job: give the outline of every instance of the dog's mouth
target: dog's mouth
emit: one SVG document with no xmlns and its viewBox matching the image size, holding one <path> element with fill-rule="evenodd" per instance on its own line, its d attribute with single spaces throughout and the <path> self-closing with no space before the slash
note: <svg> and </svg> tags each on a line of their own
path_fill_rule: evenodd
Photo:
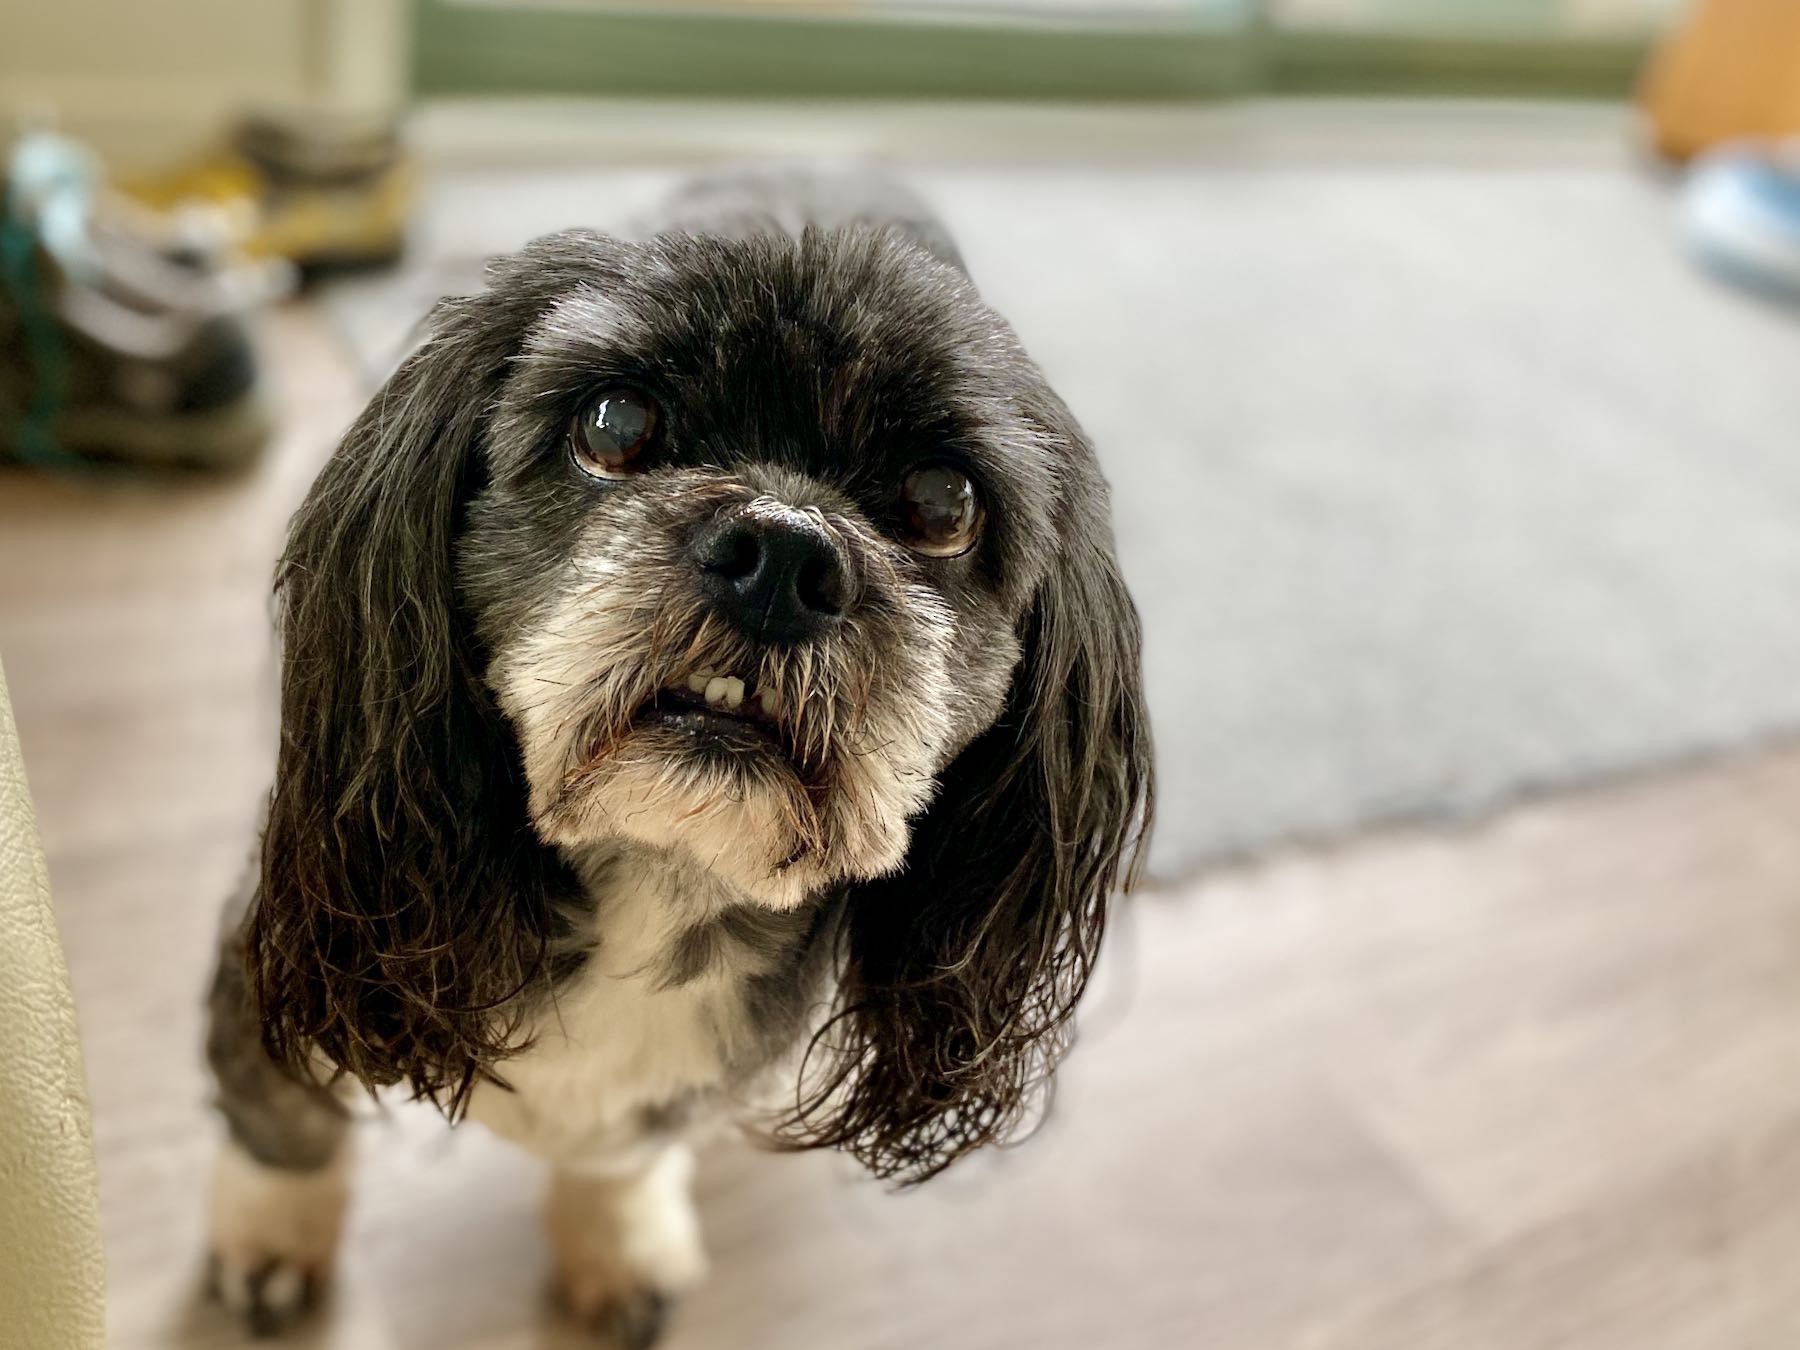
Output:
<svg viewBox="0 0 1800 1350">
<path fill-rule="evenodd" d="M 714 749 L 743 753 L 775 753 L 791 761 L 794 749 L 775 690 L 759 688 L 730 672 L 702 670 L 689 675 L 682 683 L 659 691 L 638 708 L 631 721 L 637 726 L 658 726 L 693 739 L 697 749 Z"/>
</svg>

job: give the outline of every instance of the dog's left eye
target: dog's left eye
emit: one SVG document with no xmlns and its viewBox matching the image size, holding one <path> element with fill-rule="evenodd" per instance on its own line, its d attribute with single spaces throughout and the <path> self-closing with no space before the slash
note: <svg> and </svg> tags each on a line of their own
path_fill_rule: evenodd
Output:
<svg viewBox="0 0 1800 1350">
<path fill-rule="evenodd" d="M 655 439 L 660 415 L 654 400 L 638 390 L 618 387 L 604 390 L 588 400 L 572 420 L 569 436 L 571 455 L 583 471 L 596 477 L 615 478 L 627 477 L 641 470 L 637 462 Z"/>
</svg>

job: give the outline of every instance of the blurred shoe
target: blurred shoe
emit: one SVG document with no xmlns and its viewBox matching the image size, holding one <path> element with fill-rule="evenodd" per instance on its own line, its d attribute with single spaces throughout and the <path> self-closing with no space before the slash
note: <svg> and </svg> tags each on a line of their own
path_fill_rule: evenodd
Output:
<svg viewBox="0 0 1800 1350">
<path fill-rule="evenodd" d="M 238 249 L 251 258 L 284 258 L 307 271 L 383 265 L 400 257 L 413 198 L 413 176 L 392 120 L 309 116 L 264 116 L 246 120 L 236 129 L 229 144 L 213 155 L 161 177 L 125 184 L 125 190 L 144 206 L 176 216 L 202 215 L 217 222 Z"/>
<path fill-rule="evenodd" d="M 1685 192 L 1684 229 L 1690 247 L 1703 264 L 1729 279 L 1765 294 L 1800 302 L 1800 143 L 1781 149 L 1738 147 L 1701 161 L 1691 173 Z"/>
<path fill-rule="evenodd" d="M 45 465 L 95 457 L 165 466 L 232 467 L 250 460 L 266 442 L 272 428 L 242 314 L 267 293 L 261 274 L 217 267 L 205 257 L 172 257 L 100 219 L 95 204 L 101 185 L 96 164 L 79 146 L 56 136 L 32 134 L 19 141 L 8 160 L 0 213 L 0 457 Z"/>
</svg>

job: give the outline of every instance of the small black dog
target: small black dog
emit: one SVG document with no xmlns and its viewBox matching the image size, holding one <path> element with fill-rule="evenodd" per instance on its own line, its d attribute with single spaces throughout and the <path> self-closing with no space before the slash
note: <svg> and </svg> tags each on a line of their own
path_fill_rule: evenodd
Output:
<svg viewBox="0 0 1800 1350">
<path fill-rule="evenodd" d="M 221 1293 L 260 1330 L 285 1323 L 329 1264 L 344 1208 L 348 1118 L 341 1086 L 405 1084 L 455 1117 L 467 1113 L 551 1162 L 550 1224 L 563 1292 L 577 1312 L 631 1345 L 653 1340 L 665 1298 L 701 1274 L 686 1139 L 785 1080 L 787 1108 L 763 1122 L 787 1146 L 845 1148 L 880 1176 L 919 1181 L 1021 1124 L 1055 1066 L 1100 942 L 1109 895 L 1128 880 L 1150 816 L 1152 781 L 1135 612 L 1113 558 L 1106 491 L 1087 440 L 1004 322 L 981 302 L 944 230 L 906 193 L 867 179 L 755 174 L 695 184 L 633 242 L 584 231 L 552 235 L 493 265 L 486 291 L 439 306 L 428 339 L 361 414 L 297 513 L 278 577 L 285 643 L 279 764 L 256 886 L 229 918 L 208 1043 L 230 1132 L 214 1194 L 213 1250 Z"/>
</svg>

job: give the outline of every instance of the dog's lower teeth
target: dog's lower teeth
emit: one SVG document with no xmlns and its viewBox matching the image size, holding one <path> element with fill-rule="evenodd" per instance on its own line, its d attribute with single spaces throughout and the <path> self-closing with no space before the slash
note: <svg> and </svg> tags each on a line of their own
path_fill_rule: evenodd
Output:
<svg viewBox="0 0 1800 1350">
<path fill-rule="evenodd" d="M 709 684 L 713 678 L 710 672 L 697 672 L 687 677 L 686 686 L 689 691 L 697 694 L 706 695 Z"/>
</svg>

